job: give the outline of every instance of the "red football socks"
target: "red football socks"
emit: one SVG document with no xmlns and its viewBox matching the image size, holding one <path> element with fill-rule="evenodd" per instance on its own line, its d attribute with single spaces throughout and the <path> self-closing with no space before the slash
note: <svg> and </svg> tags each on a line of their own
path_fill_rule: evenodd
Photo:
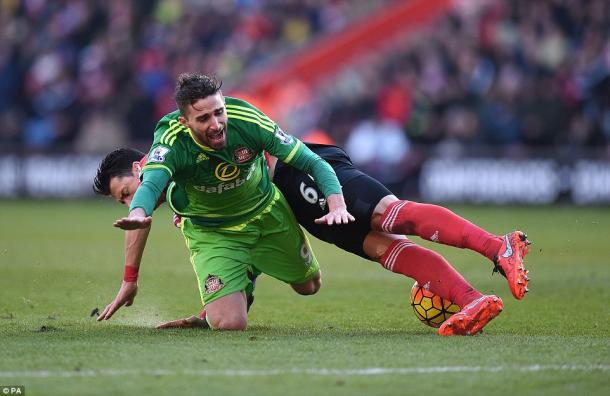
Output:
<svg viewBox="0 0 610 396">
<path fill-rule="evenodd" d="M 492 260 L 499 250 L 502 244 L 501 238 L 486 231 L 445 208 L 437 205 L 416 203 L 416 202 L 400 200 L 389 205 L 381 220 L 381 227 L 384 232 L 396 234 L 416 235 L 424 239 L 456 247 L 469 249 L 477 252 Z"/>
<path fill-rule="evenodd" d="M 412 278 L 432 292 L 450 300 L 461 307 L 482 296 L 482 294 L 475 289 L 440 255 L 430 250 L 417 245 L 407 239 L 394 241 L 378 261 L 391 272 L 399 273 Z"/>
</svg>

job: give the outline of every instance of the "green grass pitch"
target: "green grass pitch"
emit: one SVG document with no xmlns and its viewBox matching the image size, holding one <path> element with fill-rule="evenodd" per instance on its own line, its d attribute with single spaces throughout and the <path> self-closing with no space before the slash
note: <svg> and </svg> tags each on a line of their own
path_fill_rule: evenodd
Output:
<svg viewBox="0 0 610 396">
<path fill-rule="evenodd" d="M 478 336 L 443 338 L 417 320 L 407 302 L 412 280 L 388 272 L 376 263 L 365 261 L 321 242 L 312 241 L 323 270 L 323 287 L 316 296 L 297 296 L 288 286 L 267 277 L 260 277 L 247 331 L 229 333 L 195 330 L 155 331 L 157 323 L 197 313 L 201 306 L 185 244 L 165 208 L 157 212 L 141 271 L 139 294 L 133 307 L 120 309 L 110 321 L 98 324 L 89 314 L 94 308 L 102 309 L 116 295 L 123 274 L 122 232 L 111 227 L 112 221 L 126 212 L 118 205 L 102 200 L 86 202 L 0 201 L 0 385 L 25 385 L 27 395 L 147 394 L 208 395 L 378 395 L 436 394 L 605 395 L 610 393 L 610 213 L 607 208 L 544 207 L 452 207 L 457 212 L 498 234 L 522 227 L 534 243 L 526 262 L 532 277 L 531 291 L 522 302 L 513 300 L 503 277 L 491 274 L 491 264 L 473 252 L 424 243 L 445 256 L 477 289 L 503 297 L 506 310 Z"/>
</svg>

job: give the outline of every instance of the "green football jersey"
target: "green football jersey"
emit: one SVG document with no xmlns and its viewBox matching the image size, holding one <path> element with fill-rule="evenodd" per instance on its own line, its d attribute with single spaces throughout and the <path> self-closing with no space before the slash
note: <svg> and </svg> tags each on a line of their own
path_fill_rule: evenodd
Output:
<svg viewBox="0 0 610 396">
<path fill-rule="evenodd" d="M 316 172 L 332 182 L 320 187 L 330 193 L 341 193 L 340 186 L 330 166 L 320 168 L 318 161 L 324 162 L 297 139 L 285 133 L 266 115 L 245 101 L 225 96 L 228 121 L 226 134 L 227 146 L 221 150 L 216 150 L 201 144 L 195 140 L 190 129 L 179 123 L 179 110 L 165 115 L 156 126 L 153 143 L 148 155 L 148 160 L 143 169 L 143 175 L 152 170 L 161 169 L 168 173 L 173 181 L 167 192 L 167 200 L 173 210 L 184 217 L 188 217 L 199 225 L 213 227 L 221 225 L 226 226 L 242 223 L 263 209 L 272 197 L 272 188 L 267 169 L 264 154 L 265 150 L 282 161 L 304 170 Z"/>
</svg>

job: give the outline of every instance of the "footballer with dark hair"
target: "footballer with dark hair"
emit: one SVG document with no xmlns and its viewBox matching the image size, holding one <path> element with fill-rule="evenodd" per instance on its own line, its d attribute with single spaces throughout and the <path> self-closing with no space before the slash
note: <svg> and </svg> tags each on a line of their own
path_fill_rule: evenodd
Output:
<svg viewBox="0 0 610 396">
<path fill-rule="evenodd" d="M 93 183 L 93 189 L 96 194 L 111 196 L 119 202 L 123 204 L 129 205 L 139 183 L 132 179 L 134 174 L 139 176 L 142 167 L 145 162 L 145 154 L 138 150 L 129 148 L 119 148 L 106 155 L 98 167 Z"/>
<path fill-rule="evenodd" d="M 484 296 L 469 285 L 443 257 L 408 240 L 403 234 L 417 235 L 425 239 L 448 245 L 477 251 L 492 261 L 495 270 L 507 277 L 511 291 L 517 299 L 522 299 L 527 290 L 528 277 L 523 265 L 523 259 L 528 251 L 528 243 L 524 233 L 516 231 L 502 237 L 494 235 L 471 223 L 445 208 L 435 205 L 398 200 L 385 186 L 356 168 L 343 150 L 335 146 L 306 143 L 308 147 L 331 165 L 342 185 L 348 210 L 357 217 L 354 223 L 342 224 L 330 229 L 313 221 L 325 211 L 325 197 L 308 174 L 285 165 L 270 155 L 267 160 L 273 181 L 286 198 L 299 223 L 313 235 L 322 240 L 366 259 L 376 261 L 388 270 L 414 278 L 422 285 L 428 284 L 431 291 L 454 302 L 464 308 L 456 318 L 445 324 L 440 334 L 476 334 L 488 321 L 463 320 L 472 316 L 476 309 L 487 303 L 497 305 L 496 296 Z M 158 328 L 193 327 L 207 327 L 204 310 L 200 315 L 165 323 Z M 140 182 L 135 160 L 133 166 L 125 163 L 124 170 L 133 169 L 132 176 L 120 178 L 128 191 Z M 119 202 L 125 203 L 131 199 L 120 195 L 122 183 L 117 180 L 110 194 Z M 249 303 L 253 299 L 250 290 Z M 462 326 L 465 321 L 471 325 Z"/>
</svg>

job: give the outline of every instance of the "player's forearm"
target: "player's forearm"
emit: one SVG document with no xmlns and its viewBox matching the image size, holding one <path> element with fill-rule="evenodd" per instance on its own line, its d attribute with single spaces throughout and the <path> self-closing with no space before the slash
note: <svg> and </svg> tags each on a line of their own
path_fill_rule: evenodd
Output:
<svg viewBox="0 0 610 396">
<path fill-rule="evenodd" d="M 170 176 L 163 170 L 158 169 L 156 170 L 151 170 L 144 173 L 142 184 L 138 187 L 130 206 L 130 212 L 137 208 L 141 208 L 145 213 L 146 216 L 150 216 L 154 210 L 161 195 L 170 180 Z"/>
<path fill-rule="evenodd" d="M 342 191 L 340 183 L 331 165 L 319 156 L 309 149 L 306 145 L 299 142 L 298 151 L 290 163 L 293 166 L 304 171 L 313 177 L 318 187 L 326 197 L 335 194 L 342 194 Z"/>
<path fill-rule="evenodd" d="M 131 266 L 137 269 L 139 268 L 147 240 L 150 230 L 150 226 L 146 228 L 131 230 L 125 232 L 125 262 L 126 266 Z M 139 208 L 134 210 L 143 212 L 143 210 Z M 134 212 L 133 210 L 130 215 Z"/>
<path fill-rule="evenodd" d="M 305 171 L 313 177 L 315 182 L 322 192 L 327 198 L 336 194 L 342 195 L 342 189 L 339 181 L 332 167 L 324 160 L 312 153 L 315 157 L 308 158 L 303 169 Z"/>
</svg>

